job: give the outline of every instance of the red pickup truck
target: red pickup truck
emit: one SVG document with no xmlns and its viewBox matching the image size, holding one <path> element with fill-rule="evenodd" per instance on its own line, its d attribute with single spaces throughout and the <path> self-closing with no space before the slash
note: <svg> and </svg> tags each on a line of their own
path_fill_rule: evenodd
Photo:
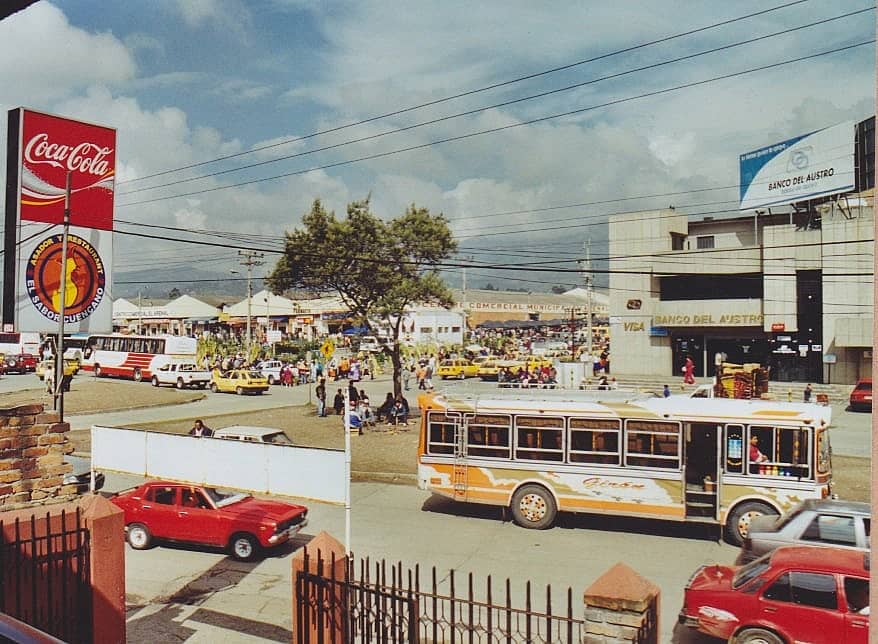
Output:
<svg viewBox="0 0 878 644">
<path fill-rule="evenodd" d="M 278 501 L 254 499 L 251 495 L 221 492 L 215 488 L 168 481 L 152 481 L 110 499 L 125 512 L 127 542 L 136 550 L 148 549 L 156 540 L 183 542 L 227 549 L 237 560 L 248 561 L 257 557 L 263 548 L 271 548 L 287 541 L 307 524 L 307 507 Z"/>
<path fill-rule="evenodd" d="M 37 364 L 37 355 L 26 353 L 11 355 L 5 355 L 5 370 L 7 374 L 13 372 L 22 374 L 30 372 L 35 372 Z"/>
</svg>

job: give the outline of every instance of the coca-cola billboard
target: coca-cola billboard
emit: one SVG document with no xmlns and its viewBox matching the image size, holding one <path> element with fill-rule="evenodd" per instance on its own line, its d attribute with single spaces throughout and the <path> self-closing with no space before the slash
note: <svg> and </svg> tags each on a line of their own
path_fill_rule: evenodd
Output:
<svg viewBox="0 0 878 644">
<path fill-rule="evenodd" d="M 115 129 L 18 108 L 8 111 L 8 129 L 3 307 L 2 322 L 20 331 L 56 332 L 63 300 L 67 332 L 104 332 L 112 329 L 112 302 L 109 296 L 112 270 L 113 209 L 116 159 L 116 133 Z M 64 210 L 68 175 L 70 179 L 70 225 L 65 262 L 62 263 Z"/>
<path fill-rule="evenodd" d="M 21 220 L 50 223 L 61 223 L 63 219 L 65 188 L 68 172 L 71 177 L 71 225 L 112 231 L 116 152 L 116 133 L 114 129 L 21 109 L 20 162 L 20 187 L 19 196 Z"/>
</svg>

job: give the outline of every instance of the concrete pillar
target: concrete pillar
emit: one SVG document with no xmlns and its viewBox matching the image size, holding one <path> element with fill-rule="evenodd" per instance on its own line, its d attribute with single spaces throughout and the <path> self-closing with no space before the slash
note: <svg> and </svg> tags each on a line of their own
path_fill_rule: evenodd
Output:
<svg viewBox="0 0 878 644">
<path fill-rule="evenodd" d="M 585 629 L 583 644 L 633 643 L 641 644 L 658 644 L 660 590 L 623 563 L 617 563 L 592 584 L 584 593 Z"/>
<path fill-rule="evenodd" d="M 321 591 L 313 584 L 307 586 L 307 596 L 298 597 L 299 590 L 297 580 L 298 573 L 305 571 L 305 549 L 300 549 L 292 558 L 293 603 L 292 607 L 293 635 L 292 642 L 345 641 L 346 612 L 343 600 L 345 596 L 341 583 L 334 587 L 334 596 Z M 307 544 L 308 564 L 307 572 L 313 575 L 321 573 L 323 578 L 328 579 L 344 580 L 347 563 L 347 558 L 344 546 L 326 531 L 322 531 Z M 318 608 L 323 611 L 322 618 L 322 635 L 319 630 Z M 322 572 L 317 566 L 322 559 Z M 333 569 L 333 554 L 335 558 Z"/>
<path fill-rule="evenodd" d="M 91 543 L 90 576 L 92 591 L 92 623 L 93 641 L 111 644 L 126 642 L 125 569 L 124 512 L 102 496 L 90 494 L 82 498 L 80 504 L 84 524 L 89 529 Z"/>
</svg>

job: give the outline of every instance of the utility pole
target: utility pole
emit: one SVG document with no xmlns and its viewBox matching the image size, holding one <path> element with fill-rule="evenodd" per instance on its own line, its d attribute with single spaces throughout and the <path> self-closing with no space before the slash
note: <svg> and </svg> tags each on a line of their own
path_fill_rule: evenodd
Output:
<svg viewBox="0 0 878 644">
<path fill-rule="evenodd" d="M 590 238 L 588 238 L 584 244 L 585 254 L 583 277 L 586 290 L 586 309 L 587 331 L 587 349 L 589 357 L 593 357 L 592 334 L 592 296 L 593 280 L 591 272 L 590 247 Z"/>
<path fill-rule="evenodd" d="M 464 346 L 466 343 L 468 328 L 466 307 L 467 293 L 467 274 L 466 272 L 467 268 L 465 264 L 462 268 L 462 288 L 461 307 L 463 318 L 463 334 Z M 465 256 L 460 259 L 465 262 L 470 262 L 474 261 L 474 256 Z"/>
<path fill-rule="evenodd" d="M 252 270 L 254 266 L 260 266 L 264 264 L 262 260 L 265 254 L 252 251 L 238 250 L 238 254 L 240 258 L 240 265 L 245 266 L 247 270 L 247 306 L 246 329 L 245 348 L 248 362 L 250 358 L 250 351 L 252 338 L 251 333 L 252 293 Z"/>
</svg>

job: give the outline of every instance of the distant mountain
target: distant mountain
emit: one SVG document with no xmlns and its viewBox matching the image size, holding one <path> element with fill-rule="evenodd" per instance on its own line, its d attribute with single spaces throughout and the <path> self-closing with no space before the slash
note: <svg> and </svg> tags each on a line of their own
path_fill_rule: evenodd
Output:
<svg viewBox="0 0 878 644">
<path fill-rule="evenodd" d="M 113 299 L 123 297 L 130 300 L 139 296 L 146 298 L 168 298 L 170 293 L 175 289 L 182 294 L 208 294 L 246 296 L 247 288 L 247 281 L 239 275 L 230 275 L 228 271 L 211 271 L 191 267 L 183 268 L 177 266 L 173 268 L 118 272 L 113 276 Z M 253 293 L 257 292 L 263 288 L 263 279 L 254 277 L 252 281 Z"/>
</svg>

